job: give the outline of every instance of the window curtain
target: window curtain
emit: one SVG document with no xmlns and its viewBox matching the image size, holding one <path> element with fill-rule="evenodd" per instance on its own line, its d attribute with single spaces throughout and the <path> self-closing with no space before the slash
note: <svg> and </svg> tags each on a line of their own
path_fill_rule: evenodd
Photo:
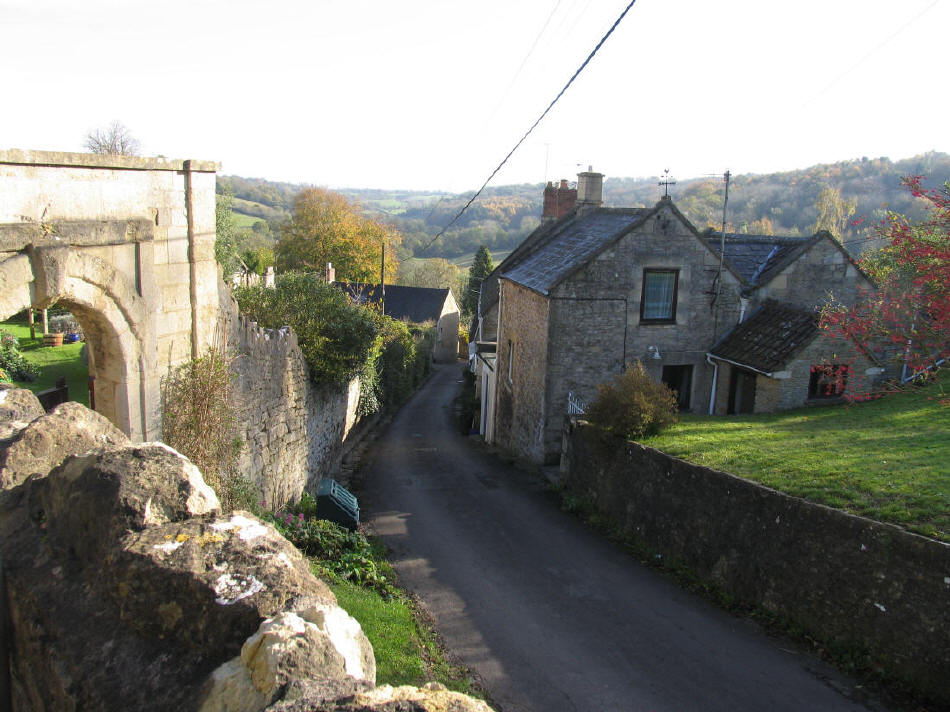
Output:
<svg viewBox="0 0 950 712">
<path fill-rule="evenodd" d="M 671 319 L 673 315 L 672 307 L 675 273 L 671 272 L 647 272 L 645 276 L 643 319 Z"/>
</svg>

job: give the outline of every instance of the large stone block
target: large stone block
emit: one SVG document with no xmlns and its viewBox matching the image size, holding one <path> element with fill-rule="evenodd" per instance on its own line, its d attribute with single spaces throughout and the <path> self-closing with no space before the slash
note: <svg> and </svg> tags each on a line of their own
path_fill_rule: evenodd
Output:
<svg viewBox="0 0 950 712">
<path fill-rule="evenodd" d="M 32 474 L 44 476 L 68 456 L 85 452 L 92 449 L 117 447 L 129 442 L 129 438 L 101 415 L 74 402 L 68 402 L 60 405 L 47 415 L 40 406 L 40 414 L 27 424 L 8 442 L 0 442 L 0 488 L 6 489 L 19 484 Z M 17 395 L 29 391 L 0 391 L 0 397 L 5 393 L 14 394 L 10 401 L 21 400 Z"/>
</svg>

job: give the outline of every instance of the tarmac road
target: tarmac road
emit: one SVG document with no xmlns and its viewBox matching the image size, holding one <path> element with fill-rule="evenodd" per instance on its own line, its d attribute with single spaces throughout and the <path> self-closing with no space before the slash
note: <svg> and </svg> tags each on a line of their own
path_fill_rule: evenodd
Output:
<svg viewBox="0 0 950 712">
<path fill-rule="evenodd" d="M 403 585 L 420 597 L 451 652 L 480 677 L 497 709 L 503 712 L 645 712 L 801 710 L 853 711 L 871 709 L 849 697 L 855 683 L 829 671 L 822 663 L 761 632 L 753 623 L 733 617 L 681 589 L 561 511 L 539 482 L 490 453 L 484 446 L 458 434 L 452 418 L 452 401 L 459 389 L 461 366 L 438 366 L 434 375 L 400 412 L 377 443 L 363 471 L 362 516 L 392 550 L 391 558 Z"/>
</svg>

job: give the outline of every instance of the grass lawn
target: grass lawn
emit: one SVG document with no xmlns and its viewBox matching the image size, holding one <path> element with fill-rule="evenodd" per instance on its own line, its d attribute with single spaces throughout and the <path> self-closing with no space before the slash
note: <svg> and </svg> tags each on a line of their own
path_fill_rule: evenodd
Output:
<svg viewBox="0 0 950 712">
<path fill-rule="evenodd" d="M 678 424 L 659 435 L 642 440 L 644 444 L 680 458 L 755 481 L 784 492 L 950 542 L 950 403 L 950 373 L 944 373 L 938 381 L 872 402 L 810 408 L 765 415 L 716 417 L 684 416 Z"/>
<path fill-rule="evenodd" d="M 264 220 L 259 217 L 238 212 L 232 211 L 234 222 L 237 227 L 252 227 L 256 222 Z"/>
<path fill-rule="evenodd" d="M 435 637 L 425 626 L 418 623 L 415 608 L 409 599 L 401 595 L 385 598 L 374 591 L 345 581 L 331 586 L 340 606 L 358 621 L 373 647 L 377 666 L 377 684 L 420 686 L 434 680 L 453 690 L 469 694 L 475 693 L 465 671 L 447 662 L 443 652 Z"/>
<path fill-rule="evenodd" d="M 83 343 L 68 344 L 58 347 L 42 347 L 42 338 L 30 339 L 28 325 L 15 322 L 0 323 L 0 328 L 14 334 L 20 341 L 21 352 L 25 358 L 41 369 L 39 378 L 33 382 L 14 381 L 16 386 L 36 392 L 54 387 L 57 379 L 63 376 L 67 379 L 70 399 L 88 407 L 88 366 L 79 358 Z M 37 327 L 38 335 L 41 328 Z"/>
</svg>

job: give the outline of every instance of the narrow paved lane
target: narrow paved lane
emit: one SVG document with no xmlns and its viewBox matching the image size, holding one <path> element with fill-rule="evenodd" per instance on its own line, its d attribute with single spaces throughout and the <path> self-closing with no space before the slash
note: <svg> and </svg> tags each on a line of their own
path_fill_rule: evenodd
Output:
<svg viewBox="0 0 950 712">
<path fill-rule="evenodd" d="M 366 468 L 361 503 L 363 516 L 393 550 L 392 558 L 404 586 L 414 591 L 425 604 L 450 649 L 481 677 L 495 702 L 505 712 L 600 712 L 862 710 L 866 708 L 849 699 L 815 674 L 824 667 L 807 657 L 783 649 L 749 623 L 730 616 L 682 590 L 588 530 L 573 517 L 560 511 L 532 479 L 458 434 L 452 421 L 452 400 L 459 389 L 460 367 L 444 365 L 402 411 L 379 441 Z"/>
</svg>

